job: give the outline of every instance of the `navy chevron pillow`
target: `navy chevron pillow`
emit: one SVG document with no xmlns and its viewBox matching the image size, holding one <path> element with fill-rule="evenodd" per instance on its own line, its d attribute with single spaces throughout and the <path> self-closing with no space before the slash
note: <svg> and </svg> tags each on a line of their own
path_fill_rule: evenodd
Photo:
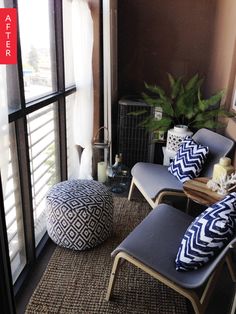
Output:
<svg viewBox="0 0 236 314">
<path fill-rule="evenodd" d="M 190 270 L 197 269 L 206 263 L 216 255 L 228 244 L 235 234 L 236 230 L 236 191 L 224 197 L 225 198 L 209 207 L 192 222 L 185 233 L 180 245 L 175 262 L 176 262 L 176 270 Z"/>
<path fill-rule="evenodd" d="M 206 160 L 207 156 L 209 152 L 209 148 L 200 144 L 196 143 L 192 138 L 188 136 L 183 141 L 178 150 L 174 159 L 168 168 L 168 171 L 178 178 L 183 183 L 188 180 L 199 176 L 201 170 Z"/>
</svg>

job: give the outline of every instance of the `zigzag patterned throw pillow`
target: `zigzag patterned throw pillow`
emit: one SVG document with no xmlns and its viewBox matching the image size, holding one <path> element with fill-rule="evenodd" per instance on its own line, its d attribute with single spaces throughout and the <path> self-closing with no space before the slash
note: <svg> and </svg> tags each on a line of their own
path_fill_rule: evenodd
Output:
<svg viewBox="0 0 236 314">
<path fill-rule="evenodd" d="M 235 234 L 236 230 L 236 191 L 224 197 L 225 198 L 209 207 L 192 222 L 185 233 L 180 245 L 175 262 L 176 264 L 176 270 L 190 270 L 197 269 L 205 264 L 216 255 L 228 244 Z"/>
<path fill-rule="evenodd" d="M 207 156 L 209 152 L 209 148 L 200 144 L 196 143 L 192 138 L 188 136 L 183 141 L 178 150 L 174 159 L 168 168 L 168 171 L 176 177 L 183 183 L 188 180 L 199 176 L 201 170 L 206 160 Z"/>
</svg>

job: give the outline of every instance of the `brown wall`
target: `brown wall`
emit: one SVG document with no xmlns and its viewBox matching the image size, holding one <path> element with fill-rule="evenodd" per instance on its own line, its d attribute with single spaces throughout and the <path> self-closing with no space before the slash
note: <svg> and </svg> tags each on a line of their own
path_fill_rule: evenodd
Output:
<svg viewBox="0 0 236 314">
<path fill-rule="evenodd" d="M 176 76 L 183 75 L 189 77 L 197 72 L 206 78 L 203 90 L 207 96 L 223 88 L 227 91 L 224 101 L 229 109 L 231 106 L 233 89 L 236 85 L 235 81 L 236 71 L 236 0 L 231 0 L 149 0 L 119 0 L 118 5 L 118 98 L 127 95 L 139 95 L 144 89 L 144 81 L 167 86 L 166 71 Z M 236 140 L 236 119 L 231 119 L 225 131 L 226 135 Z M 236 153 L 234 163 L 236 168 Z"/>
<path fill-rule="evenodd" d="M 214 31 L 211 50 L 211 61 L 209 67 L 207 81 L 207 89 L 210 94 L 216 90 L 224 88 L 226 91 L 226 96 L 224 102 L 226 106 L 230 109 L 232 105 L 232 99 L 233 89 L 235 88 L 236 66 L 236 29 L 235 25 L 236 17 L 236 0 L 226 0 L 228 1 L 217 0 L 216 13 L 214 25 Z M 236 141 L 236 120 L 231 118 L 224 133 Z M 234 164 L 236 168 L 236 155 L 235 153 Z"/>
<path fill-rule="evenodd" d="M 210 57 L 209 50 L 211 46 L 212 29 L 215 13 L 215 0 L 150 0 L 122 0 L 118 2 L 118 63 L 119 97 L 124 95 L 140 93 L 144 88 L 144 81 L 151 83 L 166 84 L 166 72 L 169 72 L 177 76 L 182 75 L 190 76 L 197 72 L 205 76 L 208 70 Z"/>
<path fill-rule="evenodd" d="M 236 41 L 235 43 L 236 29 L 235 25 L 236 17 L 236 0 L 226 0 L 228 1 L 217 0 L 215 19 L 213 26 L 214 32 L 212 38 L 211 47 L 209 51 L 211 56 L 211 61 L 209 65 L 207 81 L 207 89 L 211 92 L 223 88 L 227 89 L 227 100 L 230 101 L 229 98 L 230 98 L 229 93 L 232 92 L 232 86 L 235 75 L 236 65 Z"/>
</svg>

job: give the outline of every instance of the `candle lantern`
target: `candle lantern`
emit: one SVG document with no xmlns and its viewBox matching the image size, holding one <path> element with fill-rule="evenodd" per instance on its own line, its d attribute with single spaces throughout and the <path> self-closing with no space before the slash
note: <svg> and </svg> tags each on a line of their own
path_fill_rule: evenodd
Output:
<svg viewBox="0 0 236 314">
<path fill-rule="evenodd" d="M 103 126 L 98 129 L 98 130 L 96 134 L 93 139 L 92 145 L 93 149 L 93 177 L 97 177 L 98 181 L 103 183 L 107 181 L 107 169 L 109 165 L 110 145 L 108 128 L 104 126 Z M 100 140 L 102 130 L 103 132 L 103 141 Z M 104 133 L 106 132 L 107 134 Z"/>
</svg>

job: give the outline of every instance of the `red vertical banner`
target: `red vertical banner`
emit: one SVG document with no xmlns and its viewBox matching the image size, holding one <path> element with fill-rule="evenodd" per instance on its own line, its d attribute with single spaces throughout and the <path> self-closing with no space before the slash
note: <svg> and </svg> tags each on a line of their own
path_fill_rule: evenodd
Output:
<svg viewBox="0 0 236 314">
<path fill-rule="evenodd" d="M 0 8 L 0 64 L 16 64 L 17 62 L 17 13 L 15 8 Z"/>
</svg>

